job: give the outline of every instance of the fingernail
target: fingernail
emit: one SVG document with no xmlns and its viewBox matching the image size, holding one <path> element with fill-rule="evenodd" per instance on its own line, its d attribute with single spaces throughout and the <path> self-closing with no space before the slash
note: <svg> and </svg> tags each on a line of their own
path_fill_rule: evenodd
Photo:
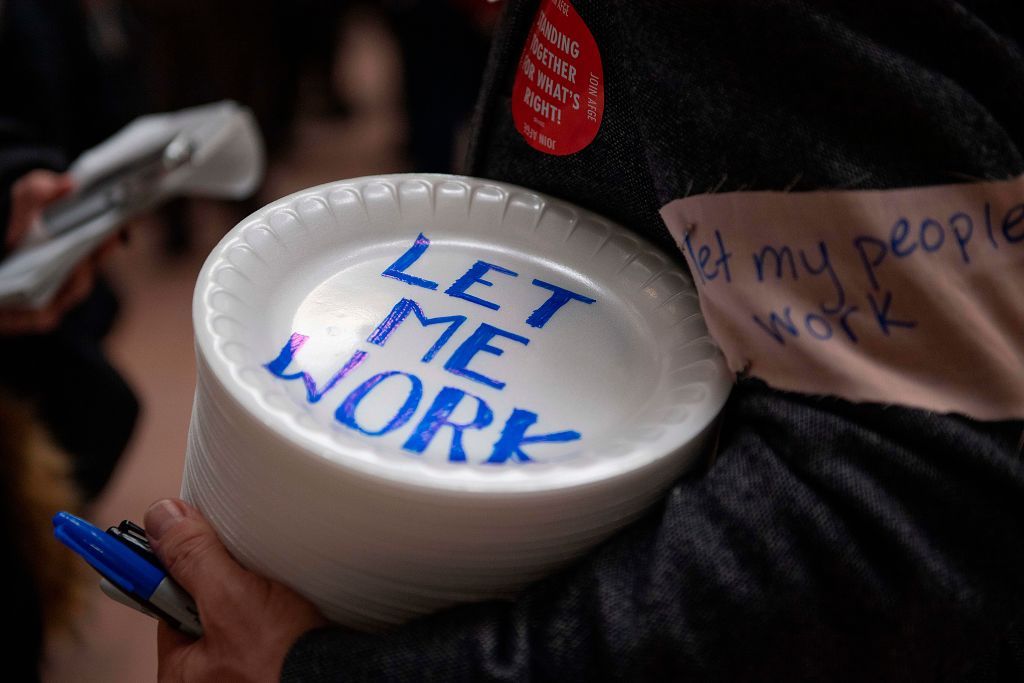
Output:
<svg viewBox="0 0 1024 683">
<path fill-rule="evenodd" d="M 168 531 L 185 517 L 185 512 L 179 501 L 164 499 L 154 503 L 145 513 L 145 526 L 147 534 L 152 540 L 158 540 L 165 535 Z"/>
</svg>

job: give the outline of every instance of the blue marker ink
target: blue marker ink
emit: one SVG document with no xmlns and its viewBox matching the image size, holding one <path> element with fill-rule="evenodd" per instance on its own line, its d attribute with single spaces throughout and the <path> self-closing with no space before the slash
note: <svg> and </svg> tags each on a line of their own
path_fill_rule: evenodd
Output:
<svg viewBox="0 0 1024 683">
<path fill-rule="evenodd" d="M 858 338 L 848 323 L 848 317 L 859 310 L 859 308 L 855 306 L 850 306 L 840 313 L 839 320 L 839 324 L 852 343 L 857 344 L 858 342 Z"/>
<path fill-rule="evenodd" d="M 473 380 L 499 390 L 504 388 L 505 382 L 495 380 L 468 369 L 469 364 L 477 353 L 482 352 L 500 356 L 504 353 L 504 349 L 489 345 L 488 341 L 497 336 L 507 338 L 524 345 L 529 345 L 529 339 L 483 323 L 477 329 L 471 336 L 459 346 L 448 361 L 444 364 L 444 369 L 458 376 Z"/>
<path fill-rule="evenodd" d="M 389 371 L 374 375 L 352 391 L 335 412 L 335 418 L 342 424 L 368 436 L 380 436 L 403 426 L 412 416 L 419 404 L 423 392 L 422 381 L 414 375 L 399 371 Z M 365 397 L 384 381 L 392 376 L 403 376 L 409 379 L 411 384 L 409 395 L 391 420 L 378 430 L 372 431 L 365 429 L 356 421 L 355 414 L 359 404 Z"/>
<path fill-rule="evenodd" d="M 942 225 L 937 221 L 927 217 L 921 224 L 920 229 L 920 242 L 923 250 L 932 253 L 938 250 L 943 245 L 945 238 L 945 231 Z M 938 236 L 938 240 L 930 245 L 927 238 L 929 228 L 937 230 Z"/>
<path fill-rule="evenodd" d="M 781 280 L 783 277 L 783 266 L 785 262 L 788 262 L 791 277 L 794 281 L 799 279 L 795 261 L 791 248 L 783 245 L 780 249 L 767 245 L 761 248 L 759 254 L 752 254 L 752 255 L 759 283 L 764 281 L 764 265 L 769 255 L 775 258 L 775 278 Z"/>
<path fill-rule="evenodd" d="M 493 417 L 492 411 L 483 399 L 456 388 L 444 387 L 439 393 L 423 418 L 403 445 L 405 450 L 415 453 L 422 453 L 429 445 L 440 429 L 445 426 L 452 427 L 452 439 L 449 454 L 449 462 L 465 462 L 467 458 L 462 443 L 463 432 L 467 429 L 482 429 L 491 424 Z M 462 424 L 450 421 L 450 417 L 460 402 L 467 397 L 477 400 L 477 409 L 475 418 L 470 422 Z"/>
<path fill-rule="evenodd" d="M 1009 244 L 1014 244 L 1024 240 L 1024 230 L 1019 231 L 1011 235 L 1013 228 L 1024 223 L 1024 204 L 1017 204 L 1006 212 L 1002 224 L 1002 229 L 1003 235 Z"/>
<path fill-rule="evenodd" d="M 875 273 L 875 269 L 882 263 L 888 251 L 885 242 L 876 238 L 868 236 L 858 236 L 853 241 L 853 246 L 858 252 L 865 271 L 868 276 L 873 289 L 878 290 L 879 286 Z M 870 244 L 875 246 L 878 250 L 873 258 L 869 259 L 867 254 L 864 249 L 864 244 Z"/>
<path fill-rule="evenodd" d="M 429 248 L 430 242 L 421 232 L 410 248 L 390 266 L 382 272 L 382 276 L 392 278 L 416 286 L 435 291 L 439 285 L 435 282 L 406 274 L 405 270 L 414 264 Z"/>
<path fill-rule="evenodd" d="M 917 245 L 915 241 L 910 247 L 905 249 L 901 247 L 910 233 L 910 222 L 905 218 L 900 218 L 894 224 L 891 230 L 889 244 L 893 254 L 898 257 L 901 258 L 911 255 L 916 249 Z"/>
<path fill-rule="evenodd" d="M 833 331 L 831 323 L 826 319 L 820 315 L 813 313 L 808 313 L 805 317 L 804 325 L 808 333 L 815 338 L 824 341 L 830 339 L 833 335 Z"/>
<path fill-rule="evenodd" d="M 891 291 L 886 291 L 880 308 L 872 292 L 868 292 L 867 295 L 873 312 L 879 325 L 880 330 L 887 336 L 890 336 L 889 327 L 894 327 L 911 328 L 916 327 L 917 322 L 908 320 L 901 320 L 889 317 L 889 310 L 892 304 L 893 295 Z"/>
<path fill-rule="evenodd" d="M 522 450 L 522 446 L 537 443 L 557 443 L 573 441 L 581 438 L 580 432 L 570 430 L 554 433 L 526 436 L 525 433 L 529 427 L 536 423 L 538 416 L 532 412 L 515 408 L 507 421 L 498 440 L 495 444 L 492 453 L 484 464 L 503 464 L 510 460 L 514 460 L 518 462 L 528 462 L 532 459 Z"/>
<path fill-rule="evenodd" d="M 986 201 L 984 207 L 984 214 L 986 226 L 986 230 L 988 238 L 993 247 L 998 250 L 999 246 L 993 234 L 993 227 L 991 213 L 991 204 Z"/>
<path fill-rule="evenodd" d="M 492 310 L 499 310 L 500 306 L 492 302 L 471 295 L 465 292 L 474 284 L 479 284 L 490 287 L 493 283 L 482 278 L 491 270 L 513 277 L 517 277 L 518 273 L 502 267 L 482 261 L 477 261 L 468 271 L 459 278 L 446 290 L 444 294 L 471 302 Z"/>
<path fill-rule="evenodd" d="M 720 232 L 716 228 L 715 233 L 715 237 L 719 248 L 720 256 L 719 260 L 715 262 L 718 263 L 724 271 L 726 282 L 731 284 L 731 277 L 729 265 L 729 259 L 732 255 L 732 252 L 727 252 Z"/>
<path fill-rule="evenodd" d="M 827 272 L 837 295 L 837 300 L 835 306 L 826 306 L 825 302 L 819 302 L 823 312 L 828 314 L 840 311 L 845 306 L 845 289 L 832 264 L 827 245 L 824 241 L 819 241 L 818 246 L 821 257 L 820 265 L 816 268 L 812 267 L 807 258 L 806 252 L 801 248 L 800 257 L 802 265 L 807 272 L 816 276 Z"/>
<path fill-rule="evenodd" d="M 718 258 L 713 262 L 716 266 L 713 271 L 708 271 L 705 267 L 711 260 L 711 248 L 707 245 L 702 245 L 695 255 L 689 232 L 684 238 L 684 243 L 701 280 L 705 283 L 716 279 L 720 272 L 724 272 L 726 282 L 731 282 L 731 277 L 729 261 L 733 254 L 727 251 L 720 233 L 716 228 L 714 232 L 719 251 Z"/>
<path fill-rule="evenodd" d="M 403 298 L 396 304 L 388 315 L 371 334 L 367 339 L 368 342 L 382 347 L 391 335 L 412 312 L 423 327 L 447 323 L 448 327 L 439 337 L 435 343 L 420 360 L 425 363 L 430 362 L 437 353 L 447 342 L 466 319 L 464 315 L 456 315 L 432 318 L 427 318 L 418 304 L 410 299 Z"/>
<path fill-rule="evenodd" d="M 973 234 L 974 226 L 972 218 L 967 214 L 963 212 L 954 213 L 949 219 L 952 232 L 960 250 L 961 256 L 965 264 L 970 264 L 970 258 L 966 247 Z M 966 234 L 960 232 L 957 226 L 957 221 L 966 222 Z"/>
<path fill-rule="evenodd" d="M 534 278 L 532 284 L 538 287 L 552 291 L 552 295 L 525 320 L 526 324 L 539 329 L 544 327 L 551 317 L 570 301 L 579 301 L 586 304 L 593 304 L 596 300 Z"/>
<path fill-rule="evenodd" d="M 308 336 L 293 332 L 289 340 L 282 348 L 276 359 L 263 365 L 267 370 L 275 376 L 285 380 L 301 379 L 305 386 L 309 403 L 316 403 L 342 379 L 359 366 L 366 358 L 366 352 L 359 350 L 355 351 L 346 364 L 331 377 L 322 389 L 318 387 L 314 379 L 307 373 L 303 371 L 288 374 L 284 372 L 292 362 L 294 355 L 308 340 Z"/>
<path fill-rule="evenodd" d="M 779 316 L 775 311 L 770 311 L 769 323 L 765 324 L 756 314 L 752 316 L 754 322 L 762 328 L 765 332 L 776 340 L 781 345 L 785 345 L 785 339 L 782 333 L 783 331 L 788 332 L 791 337 L 799 337 L 799 333 L 798 329 L 792 320 L 791 311 L 791 307 L 787 306 L 783 310 L 783 314 L 784 318 Z"/>
<path fill-rule="evenodd" d="M 684 245 L 690 257 L 690 260 L 693 266 L 701 280 L 702 283 L 706 283 L 706 279 L 701 268 L 698 267 L 698 260 L 692 245 L 689 232 L 687 232 L 684 237 Z"/>
</svg>

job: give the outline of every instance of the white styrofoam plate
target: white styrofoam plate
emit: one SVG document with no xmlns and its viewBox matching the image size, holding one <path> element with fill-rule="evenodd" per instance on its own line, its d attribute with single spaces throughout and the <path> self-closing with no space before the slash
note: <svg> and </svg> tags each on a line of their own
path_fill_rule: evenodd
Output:
<svg viewBox="0 0 1024 683">
<path fill-rule="evenodd" d="M 232 230 L 212 252 L 197 282 L 193 311 L 200 373 L 183 491 L 209 515 L 233 551 L 248 565 L 288 582 L 315 600 L 333 618 L 362 627 L 374 627 L 461 600 L 503 594 L 578 554 L 642 512 L 700 453 L 732 380 L 706 330 L 691 280 L 672 261 L 622 227 L 557 199 L 496 181 L 437 175 L 395 175 L 340 181 L 294 194 L 261 209 Z"/>
<path fill-rule="evenodd" d="M 239 404 L 266 417 L 268 425 L 297 444 L 340 465 L 419 486 L 491 491 L 546 489 L 615 476 L 675 450 L 708 425 L 723 403 L 730 384 L 718 353 L 704 332 L 696 296 L 688 277 L 659 253 L 624 230 L 591 214 L 537 194 L 495 182 L 453 178 L 391 176 L 325 185 L 273 203 L 231 232 L 214 251 L 200 275 L 195 300 L 197 342 L 212 370 Z M 443 387 L 459 389 L 485 402 L 493 417 L 488 427 L 461 432 L 467 462 L 451 462 L 451 427 L 443 427 L 421 454 L 404 447 Z M 579 440 L 522 446 L 533 462 L 524 467 L 515 456 L 497 464 L 487 462 L 514 408 L 538 416 L 528 435 L 575 431 Z M 286 372 L 308 372 L 321 388 L 360 350 L 367 354 L 363 363 L 312 404 L 302 381 L 280 379 L 265 369 L 294 333 L 309 337 Z M 413 301 L 427 318 L 459 316 L 465 319 L 429 363 L 421 360 L 450 324 L 421 325 L 413 311 L 381 346 L 366 341 L 401 300 Z M 393 373 L 368 392 L 351 414 L 365 432 L 380 432 L 407 405 L 415 408 L 403 425 L 376 437 L 363 434 L 335 419 L 338 411 L 361 385 L 380 373 Z M 532 281 L 542 281 L 595 301 L 568 300 L 540 329 L 525 323 L 554 293 Z M 411 249 L 421 233 L 431 244 L 400 274 L 435 284 L 432 289 L 382 275 Z M 484 267 L 477 278 L 491 283 L 458 287 L 453 293 L 487 302 L 498 310 L 445 293 L 479 261 L 517 273 L 516 277 Z M 481 403 L 466 396 L 448 420 L 470 423 Z M 465 342 L 485 325 L 501 333 L 482 332 L 479 345 Z M 417 402 L 409 374 L 419 379 L 422 389 Z M 469 371 L 505 387 L 466 378 Z M 461 345 L 465 362 L 452 358 Z"/>
</svg>

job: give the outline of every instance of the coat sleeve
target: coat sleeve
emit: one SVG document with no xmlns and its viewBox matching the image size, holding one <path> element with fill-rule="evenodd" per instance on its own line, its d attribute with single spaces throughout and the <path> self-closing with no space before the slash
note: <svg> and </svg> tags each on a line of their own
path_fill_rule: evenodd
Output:
<svg viewBox="0 0 1024 683">
<path fill-rule="evenodd" d="M 284 664 L 284 680 L 352 680 L 1024 680 L 1024 543 L 1024 472 L 1021 422 L 984 423 L 902 407 L 862 404 L 779 392 L 753 379 L 738 383 L 723 415 L 718 457 L 706 471 L 679 479 L 658 507 L 566 570 L 530 588 L 513 602 L 469 605 L 419 620 L 378 638 L 331 628 L 308 633 L 293 646 Z M 881 188 L 943 183 L 965 178 L 1004 178 L 1024 170 L 1024 66 L 1019 3 L 928 0 L 892 4 L 878 0 L 630 3 L 573 1 L 601 45 L 606 81 L 606 115 L 595 143 L 575 156 L 557 157 L 530 153 L 509 121 L 507 94 L 537 3 L 509 3 L 485 84 L 471 169 L 477 175 L 515 181 L 586 205 L 656 239 L 663 226 L 640 230 L 663 203 L 692 192 L 755 189 Z M 616 187 L 598 193 L 607 177 L 616 179 Z"/>
<path fill-rule="evenodd" d="M 368 636 L 331 628 L 308 633 L 292 647 L 284 666 L 282 680 L 648 680 L 833 680 L 937 679 L 1024 674 L 1018 626 L 1024 603 L 1024 584 L 1017 569 L 1024 563 L 1024 473 L 1019 452 L 1021 422 L 983 423 L 906 408 L 853 405 L 837 399 L 817 399 L 779 392 L 750 379 L 739 384 L 726 409 L 719 455 L 707 472 L 681 478 L 659 508 L 564 572 L 527 590 L 516 602 L 469 605 L 416 621 L 384 636 Z"/>
</svg>

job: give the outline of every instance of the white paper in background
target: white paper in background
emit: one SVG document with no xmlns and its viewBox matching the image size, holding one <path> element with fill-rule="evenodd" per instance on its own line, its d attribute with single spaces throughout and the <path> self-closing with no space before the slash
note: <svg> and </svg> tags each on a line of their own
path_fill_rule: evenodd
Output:
<svg viewBox="0 0 1024 683">
<path fill-rule="evenodd" d="M 693 196 L 668 203 L 660 212 L 691 266 L 708 328 L 724 352 L 732 370 L 756 376 L 781 389 L 838 396 L 855 401 L 894 403 L 992 420 L 1024 418 L 1024 176 L 1009 180 L 882 191 L 746 192 Z"/>
<path fill-rule="evenodd" d="M 195 149 L 190 162 L 168 174 L 161 182 L 149 207 L 178 195 L 239 199 L 252 193 L 262 179 L 265 166 L 262 138 L 250 111 L 233 102 L 225 101 L 175 112 L 141 117 L 101 144 L 83 153 L 68 169 L 79 187 L 87 188 L 90 183 L 160 149 L 181 133 L 185 133 Z M 138 214 L 138 208 L 114 208 L 76 229 L 48 241 L 16 250 L 0 264 L 0 307 L 42 308 L 52 299 L 74 267 L 123 224 Z"/>
</svg>

